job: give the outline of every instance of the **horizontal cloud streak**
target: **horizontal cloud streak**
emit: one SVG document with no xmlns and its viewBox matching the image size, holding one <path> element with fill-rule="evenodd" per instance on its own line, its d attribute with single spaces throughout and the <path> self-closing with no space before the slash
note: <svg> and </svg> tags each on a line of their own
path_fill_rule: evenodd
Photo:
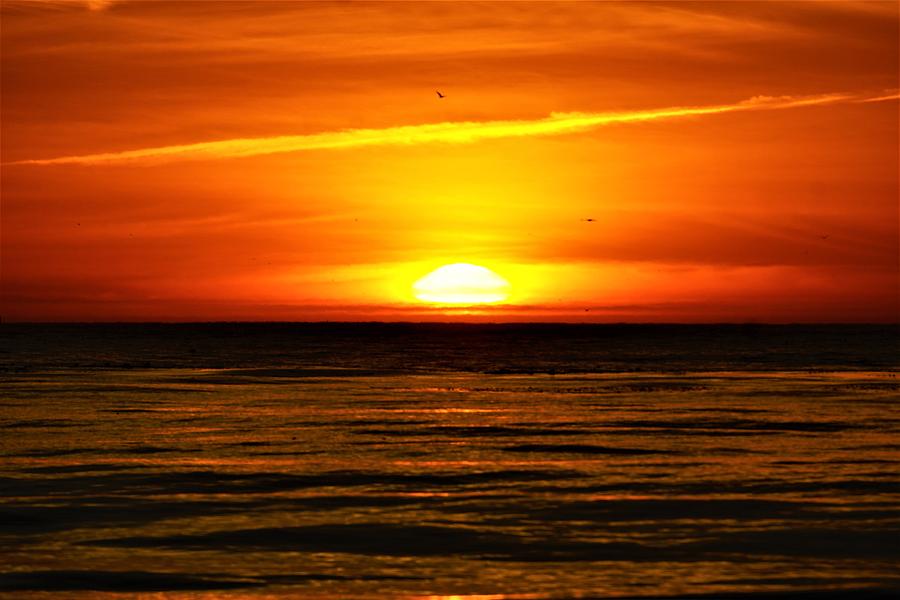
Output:
<svg viewBox="0 0 900 600">
<path fill-rule="evenodd" d="M 371 129 L 354 129 L 302 135 L 236 139 L 77 156 L 17 161 L 10 164 L 59 165 L 155 164 L 183 160 L 201 160 L 243 157 L 313 150 L 354 148 L 372 146 L 427 144 L 436 142 L 460 144 L 495 139 L 572 134 L 611 124 L 650 121 L 753 110 L 775 110 L 849 102 L 889 100 L 896 96 L 862 97 L 850 94 L 833 93 L 811 96 L 758 96 L 733 104 L 693 107 L 676 107 L 624 112 L 588 113 L 553 113 L 548 117 L 532 120 L 503 120 L 479 122 L 449 122 Z"/>
</svg>

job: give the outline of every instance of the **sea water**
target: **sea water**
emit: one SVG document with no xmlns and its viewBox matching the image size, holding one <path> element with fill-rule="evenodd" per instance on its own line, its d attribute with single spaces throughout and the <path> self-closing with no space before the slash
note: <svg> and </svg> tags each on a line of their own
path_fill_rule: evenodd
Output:
<svg viewBox="0 0 900 600">
<path fill-rule="evenodd" d="M 641 597 L 784 593 L 873 597 L 900 590 L 900 427 L 897 328 L 888 326 L 650 326 L 283 324 L 135 325 L 3 325 L 0 361 L 0 595 L 12 598 L 133 598 L 137 592 L 161 598 L 535 598 Z"/>
</svg>

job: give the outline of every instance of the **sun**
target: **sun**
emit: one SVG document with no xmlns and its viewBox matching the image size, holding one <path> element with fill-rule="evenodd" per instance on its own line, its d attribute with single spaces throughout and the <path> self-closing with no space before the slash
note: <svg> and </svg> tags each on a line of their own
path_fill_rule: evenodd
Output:
<svg viewBox="0 0 900 600">
<path fill-rule="evenodd" d="M 510 294 L 510 283 L 499 275 L 485 267 L 466 263 L 456 263 L 442 266 L 422 277 L 413 284 L 414 296 L 424 302 L 443 304 L 468 305 L 497 303 L 506 300 Z"/>
</svg>

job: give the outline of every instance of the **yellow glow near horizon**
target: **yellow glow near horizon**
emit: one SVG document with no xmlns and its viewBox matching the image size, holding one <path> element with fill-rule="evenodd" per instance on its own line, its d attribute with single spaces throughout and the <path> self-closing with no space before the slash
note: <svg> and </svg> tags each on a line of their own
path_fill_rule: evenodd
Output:
<svg viewBox="0 0 900 600">
<path fill-rule="evenodd" d="M 430 303 L 464 305 L 487 304 L 501 302 L 507 299 L 510 293 L 510 285 L 508 281 L 491 270 L 481 266 L 464 263 L 457 263 L 442 266 L 419 279 L 413 285 L 414 294 L 419 300 Z"/>
</svg>

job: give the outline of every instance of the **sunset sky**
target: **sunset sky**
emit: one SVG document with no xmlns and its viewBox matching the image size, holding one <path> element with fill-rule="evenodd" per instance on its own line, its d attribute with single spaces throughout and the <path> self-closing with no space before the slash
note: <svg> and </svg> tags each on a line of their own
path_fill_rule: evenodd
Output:
<svg viewBox="0 0 900 600">
<path fill-rule="evenodd" d="M 2 319 L 10 321 L 425 320 L 641 322 L 897 322 L 900 287 L 900 215 L 898 207 L 898 2 L 366 3 L 81 1 L 2 1 Z M 509 298 L 495 305 L 451 308 L 417 299 L 412 285 L 435 268 L 454 262 L 484 266 L 509 281 Z"/>
</svg>

